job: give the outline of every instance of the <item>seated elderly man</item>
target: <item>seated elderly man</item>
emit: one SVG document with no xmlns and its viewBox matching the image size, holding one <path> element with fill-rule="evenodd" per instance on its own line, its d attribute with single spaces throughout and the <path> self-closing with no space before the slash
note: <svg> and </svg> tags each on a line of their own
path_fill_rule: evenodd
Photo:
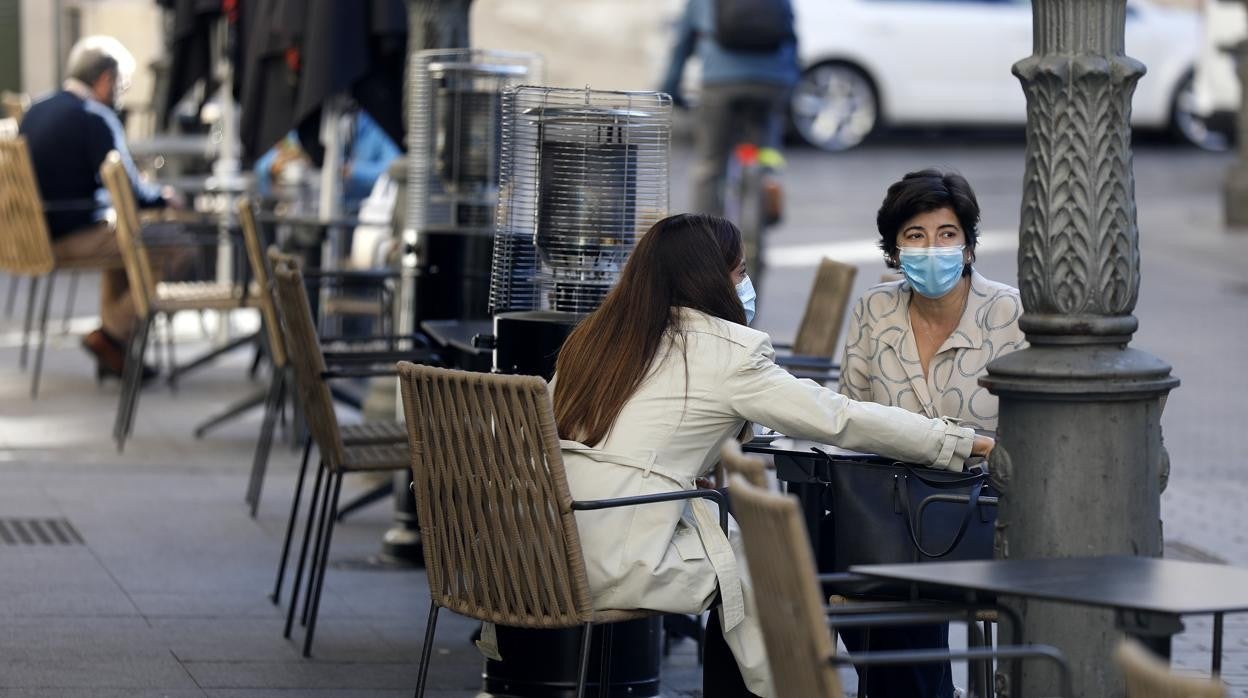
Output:
<svg viewBox="0 0 1248 698">
<path fill-rule="evenodd" d="M 47 210 L 46 216 L 53 243 L 53 251 L 58 263 L 91 258 L 114 267 L 102 273 L 101 306 L 102 327 L 83 337 L 83 345 L 98 361 L 97 375 L 121 376 L 125 354 L 124 347 L 135 321 L 135 313 L 112 224 L 108 220 L 109 201 L 99 177 L 99 169 L 109 151 L 118 150 L 129 176 L 140 207 L 163 206 L 176 198 L 171 190 L 162 190 L 140 180 L 126 144 L 122 123 L 113 109 L 134 68 L 134 59 L 122 45 L 111 37 L 95 36 L 82 39 L 71 49 L 63 89 L 35 101 L 20 124 L 20 133 L 26 138 L 40 191 Z M 145 379 L 155 372 L 144 369 Z"/>
</svg>

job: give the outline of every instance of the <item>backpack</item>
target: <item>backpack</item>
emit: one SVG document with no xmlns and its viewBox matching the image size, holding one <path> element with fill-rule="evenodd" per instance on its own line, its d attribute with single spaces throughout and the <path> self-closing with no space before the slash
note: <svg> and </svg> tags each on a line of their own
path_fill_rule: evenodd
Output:
<svg viewBox="0 0 1248 698">
<path fill-rule="evenodd" d="M 730 51 L 769 53 L 777 51 L 786 43 L 795 40 L 792 10 L 788 0 L 714 0 L 714 21 L 715 41 L 723 48 Z"/>
</svg>

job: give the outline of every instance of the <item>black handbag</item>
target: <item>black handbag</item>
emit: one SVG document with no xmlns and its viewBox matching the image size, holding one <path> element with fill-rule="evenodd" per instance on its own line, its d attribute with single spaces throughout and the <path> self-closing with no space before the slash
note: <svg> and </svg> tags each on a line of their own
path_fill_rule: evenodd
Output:
<svg viewBox="0 0 1248 698">
<path fill-rule="evenodd" d="M 987 473 L 934 470 L 901 463 L 837 458 L 816 449 L 829 463 L 821 470 L 826 479 L 822 500 L 826 513 L 821 525 L 819 558 L 826 565 L 831 560 L 831 571 L 842 572 L 855 565 L 984 559 L 992 559 L 998 494 Z"/>
</svg>

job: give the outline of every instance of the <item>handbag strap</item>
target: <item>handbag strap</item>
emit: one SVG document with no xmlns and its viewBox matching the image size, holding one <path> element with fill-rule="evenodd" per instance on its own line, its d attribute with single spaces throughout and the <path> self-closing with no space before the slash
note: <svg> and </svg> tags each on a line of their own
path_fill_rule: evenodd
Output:
<svg viewBox="0 0 1248 698">
<path fill-rule="evenodd" d="M 900 503 L 907 526 L 907 531 L 916 550 L 921 554 L 930 558 L 938 558 L 947 555 L 955 549 L 962 540 L 968 530 L 971 518 L 977 509 L 984 482 L 985 474 L 963 479 L 960 484 L 971 484 L 967 506 L 958 530 L 950 544 L 942 551 L 935 553 L 930 552 L 921 544 L 915 529 L 914 517 L 910 507 L 910 500 L 905 476 L 897 476 L 900 490 Z M 911 475 L 928 484 L 939 487 L 936 483 L 930 482 L 918 474 L 913 468 L 907 467 Z"/>
</svg>

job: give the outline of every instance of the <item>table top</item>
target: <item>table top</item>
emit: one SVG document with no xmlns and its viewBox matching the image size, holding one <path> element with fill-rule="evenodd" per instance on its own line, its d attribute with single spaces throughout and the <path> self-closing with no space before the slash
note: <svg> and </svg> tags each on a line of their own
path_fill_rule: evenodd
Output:
<svg viewBox="0 0 1248 698">
<path fill-rule="evenodd" d="M 877 460 L 883 458 L 877 455 L 859 452 L 813 441 L 792 438 L 785 436 L 772 434 L 768 435 L 757 436 L 752 440 L 742 445 L 742 449 L 747 452 L 771 455 L 780 455 L 815 458 L 823 459 L 823 455 L 811 449 L 816 448 L 823 452 L 836 458 L 844 458 L 848 460 Z"/>
<path fill-rule="evenodd" d="M 491 350 L 474 346 L 472 340 L 478 334 L 488 335 L 493 333 L 493 320 L 426 320 L 421 322 L 421 329 L 431 336 L 434 342 L 442 346 L 450 346 L 469 354 L 478 355 L 490 354 Z"/>
<path fill-rule="evenodd" d="M 960 589 L 1131 611 L 1140 611 L 1176 615 L 1248 611 L 1248 570 L 1225 565 L 1131 556 L 1100 556 L 1050 559 L 989 560 L 853 566 L 850 571 L 861 575 L 928 586 Z"/>
</svg>

